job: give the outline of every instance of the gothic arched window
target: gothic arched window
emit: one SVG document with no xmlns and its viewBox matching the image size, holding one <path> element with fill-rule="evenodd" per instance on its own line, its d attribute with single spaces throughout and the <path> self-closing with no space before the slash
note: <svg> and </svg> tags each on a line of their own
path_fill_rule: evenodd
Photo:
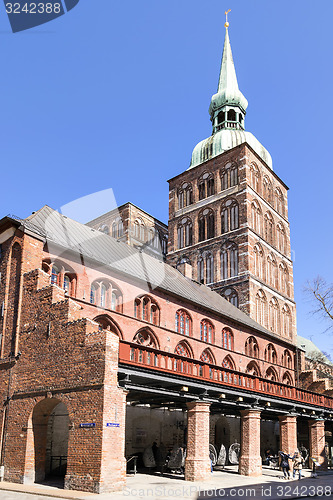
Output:
<svg viewBox="0 0 333 500">
<path fill-rule="evenodd" d="M 276 370 L 272 367 L 269 367 L 266 371 L 265 377 L 267 380 L 274 381 L 278 381 L 278 378 Z"/>
<path fill-rule="evenodd" d="M 270 330 L 276 333 L 279 333 L 280 326 L 279 315 L 279 307 L 277 299 L 274 297 L 270 300 L 269 307 L 269 322 Z"/>
<path fill-rule="evenodd" d="M 197 268 L 198 282 L 200 283 L 204 283 L 204 261 L 202 257 L 199 257 L 197 264 Z"/>
<path fill-rule="evenodd" d="M 284 227 L 282 223 L 280 221 L 277 225 L 277 230 L 276 234 L 277 238 L 277 247 L 281 253 L 285 253 L 286 251 L 286 235 Z"/>
<path fill-rule="evenodd" d="M 232 332 L 231 329 L 227 328 L 223 328 L 222 333 L 222 346 L 224 349 L 233 350 L 234 341 L 234 337 Z"/>
<path fill-rule="evenodd" d="M 272 203 L 272 197 L 273 191 L 272 184 L 270 180 L 266 175 L 263 179 L 263 195 L 267 202 L 268 201 L 271 205 Z"/>
<path fill-rule="evenodd" d="M 246 373 L 252 375 L 252 376 L 261 377 L 261 375 L 259 367 L 256 362 L 252 361 L 247 365 L 246 369 Z"/>
<path fill-rule="evenodd" d="M 188 313 L 184 310 L 179 310 L 176 312 L 175 319 L 175 328 L 177 332 L 187 336 L 191 336 L 192 334 L 192 322 L 191 318 Z"/>
<path fill-rule="evenodd" d="M 253 163 L 250 168 L 250 181 L 251 185 L 255 192 L 260 194 L 260 173 L 259 169 L 257 165 Z"/>
<path fill-rule="evenodd" d="M 216 364 L 214 357 L 210 349 L 205 349 L 202 353 L 200 357 L 200 361 L 201 361 L 208 364 Z"/>
<path fill-rule="evenodd" d="M 121 312 L 122 306 L 122 294 L 118 287 L 114 283 L 107 279 L 103 278 L 102 279 L 94 281 L 91 286 L 90 293 L 90 303 L 94 304 L 98 304 L 99 306 L 104 308 Z"/>
<path fill-rule="evenodd" d="M 226 368 L 231 370 L 235 370 L 235 364 L 232 357 L 228 355 L 229 356 L 226 356 L 222 362 L 223 369 L 224 368 Z"/>
<path fill-rule="evenodd" d="M 118 218 L 112 222 L 111 227 L 111 231 L 112 237 L 117 238 L 121 238 L 119 237 L 123 236 L 123 223 L 120 217 Z"/>
<path fill-rule="evenodd" d="M 208 253 L 207 252 L 206 259 L 206 283 L 209 284 L 214 282 L 214 260 L 212 254 Z"/>
<path fill-rule="evenodd" d="M 277 286 L 277 263 L 273 255 L 271 253 L 267 258 L 267 271 L 266 282 L 270 285 L 276 288 Z"/>
<path fill-rule="evenodd" d="M 155 348 L 158 348 L 157 342 L 155 337 L 152 333 L 152 332 L 146 329 L 143 329 L 136 333 L 133 339 L 133 342 L 143 346 Z"/>
<path fill-rule="evenodd" d="M 265 351 L 264 358 L 265 356 L 265 361 L 269 363 L 277 364 L 277 356 L 275 348 L 273 345 L 274 344 L 269 343 L 266 348 Z"/>
<path fill-rule="evenodd" d="M 199 232 L 199 241 L 202 241 L 213 238 L 215 235 L 215 221 L 214 212 L 209 209 L 205 209 L 199 214 L 198 218 Z"/>
<path fill-rule="evenodd" d="M 290 369 L 292 369 L 292 358 L 290 352 L 286 349 L 283 354 L 282 357 L 282 365 L 287 368 Z"/>
<path fill-rule="evenodd" d="M 291 337 L 292 325 L 292 319 L 290 309 L 288 305 L 286 304 L 285 303 L 282 309 L 282 331 L 285 337 Z"/>
<path fill-rule="evenodd" d="M 193 240 L 192 221 L 188 218 L 183 218 L 179 224 L 178 227 L 178 247 L 179 249 L 192 245 Z"/>
<path fill-rule="evenodd" d="M 255 337 L 251 336 L 249 337 L 248 337 L 245 343 L 245 354 L 250 357 L 255 358 L 259 358 L 259 348 L 258 343 Z"/>
<path fill-rule="evenodd" d="M 222 296 L 227 300 L 233 305 L 236 307 L 238 307 L 238 295 L 235 289 L 231 288 L 227 288 L 227 289 L 223 291 Z"/>
<path fill-rule="evenodd" d="M 134 302 L 134 315 L 137 319 L 149 322 L 156 325 L 159 325 L 160 319 L 160 310 L 156 302 L 149 296 L 145 295 L 146 296 L 137 297 Z"/>
<path fill-rule="evenodd" d="M 258 242 L 254 247 L 254 272 L 257 277 L 261 279 L 263 279 L 264 273 L 264 253 L 262 248 L 260 244 Z"/>
<path fill-rule="evenodd" d="M 185 357 L 191 358 L 191 351 L 188 344 L 185 342 L 181 342 L 177 344 L 177 345 L 174 352 L 179 355 Z"/>
<path fill-rule="evenodd" d="M 236 244 L 232 242 L 227 242 L 223 244 L 221 252 L 221 279 L 224 280 L 238 275 L 238 248 Z"/>
<path fill-rule="evenodd" d="M 256 321 L 260 324 L 264 326 L 266 323 L 266 310 L 267 302 L 265 294 L 262 290 L 259 290 L 256 295 Z"/>
<path fill-rule="evenodd" d="M 262 214 L 260 206 L 257 201 L 253 201 L 251 205 L 251 209 L 252 227 L 255 232 L 260 235 L 261 235 L 261 224 Z"/>
<path fill-rule="evenodd" d="M 145 226 L 142 220 L 140 219 L 136 219 L 134 223 L 134 237 L 142 242 L 145 241 Z"/>
<path fill-rule="evenodd" d="M 57 266 L 53 265 L 52 267 L 51 276 L 51 284 L 59 285 L 60 273 L 60 271 Z"/>
<path fill-rule="evenodd" d="M 203 199 L 214 194 L 215 194 L 215 187 L 214 178 L 213 174 L 205 173 L 198 179 L 198 184 L 199 200 Z"/>
<path fill-rule="evenodd" d="M 178 209 L 181 209 L 192 204 L 193 202 L 193 194 L 192 185 L 188 183 L 184 183 L 178 191 Z"/>
<path fill-rule="evenodd" d="M 238 185 L 238 168 L 237 164 L 232 164 L 232 166 L 229 162 L 220 172 L 221 186 L 221 191 L 225 190 L 231 187 Z"/>
<path fill-rule="evenodd" d="M 50 260 L 47 259 L 42 262 L 42 268 L 45 272 L 51 276 L 51 284 L 56 285 L 65 290 L 66 294 L 71 296 L 75 296 L 76 284 L 77 278 L 76 274 L 72 268 L 71 268 L 65 263 L 58 261 L 52 264 Z"/>
<path fill-rule="evenodd" d="M 265 220 L 265 238 L 268 243 L 272 245 L 274 245 L 274 221 L 272 216 L 270 212 L 266 212 L 264 220 Z"/>
<path fill-rule="evenodd" d="M 284 210 L 284 198 L 282 193 L 280 189 L 276 187 L 275 192 L 275 207 L 278 213 L 279 213 L 283 216 L 285 215 Z"/>
<path fill-rule="evenodd" d="M 97 291 L 97 287 L 95 285 L 91 285 L 90 296 L 90 303 L 92 304 L 96 304 Z"/>
<path fill-rule="evenodd" d="M 213 343 L 215 342 L 214 327 L 212 323 L 208 320 L 207 319 L 203 319 L 200 323 L 200 340 L 205 341 L 203 342 Z"/>
<path fill-rule="evenodd" d="M 221 210 L 221 230 L 222 234 L 239 228 L 239 209 L 237 201 L 233 199 L 229 199 L 222 205 Z"/>
<path fill-rule="evenodd" d="M 238 168 L 236 164 L 233 164 L 230 168 L 230 187 L 232 187 L 238 185 Z"/>
<path fill-rule="evenodd" d="M 292 377 L 291 376 L 289 372 L 285 372 L 283 376 L 282 383 L 288 385 L 293 385 Z"/>
<path fill-rule="evenodd" d="M 280 263 L 279 268 L 279 290 L 283 293 L 289 295 L 289 275 L 287 266 L 283 263 Z"/>
<path fill-rule="evenodd" d="M 117 238 L 117 225 L 116 221 L 113 221 L 112 225 L 111 226 L 111 234 L 113 238 Z"/>
</svg>

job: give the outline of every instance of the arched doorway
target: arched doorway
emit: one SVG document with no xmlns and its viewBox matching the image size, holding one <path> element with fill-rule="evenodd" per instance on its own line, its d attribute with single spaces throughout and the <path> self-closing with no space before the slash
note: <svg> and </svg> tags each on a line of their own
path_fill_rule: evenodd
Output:
<svg viewBox="0 0 333 500">
<path fill-rule="evenodd" d="M 47 477 L 65 477 L 67 466 L 68 440 L 69 434 L 69 415 L 65 404 L 61 402 L 54 408 L 49 417 L 47 427 L 46 452 L 45 473 Z"/>
<path fill-rule="evenodd" d="M 28 482 L 40 482 L 51 476 L 64 477 L 66 473 L 69 430 L 69 416 L 67 408 L 65 404 L 59 400 L 54 398 L 46 398 L 35 405 L 29 420 L 27 440 L 26 457 L 26 465 L 25 476 Z"/>
</svg>

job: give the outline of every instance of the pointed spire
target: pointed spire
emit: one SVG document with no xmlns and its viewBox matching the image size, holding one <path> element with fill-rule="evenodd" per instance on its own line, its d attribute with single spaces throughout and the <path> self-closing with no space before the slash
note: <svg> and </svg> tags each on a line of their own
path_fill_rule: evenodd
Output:
<svg viewBox="0 0 333 500">
<path fill-rule="evenodd" d="M 224 46 L 221 65 L 220 75 L 218 89 L 218 93 L 222 93 L 224 91 L 232 92 L 234 91 L 239 92 L 239 90 L 233 58 L 232 53 L 228 31 L 228 27 L 226 27 L 226 30 Z"/>
<path fill-rule="evenodd" d="M 227 20 L 225 24 L 226 31 L 220 73 L 218 88 L 217 92 L 212 98 L 209 111 L 213 125 L 213 133 L 225 128 L 244 129 L 244 119 L 248 102 L 239 89 L 237 80 L 228 31 L 229 24 Z M 231 11 L 229 10 L 226 15 Z"/>
</svg>

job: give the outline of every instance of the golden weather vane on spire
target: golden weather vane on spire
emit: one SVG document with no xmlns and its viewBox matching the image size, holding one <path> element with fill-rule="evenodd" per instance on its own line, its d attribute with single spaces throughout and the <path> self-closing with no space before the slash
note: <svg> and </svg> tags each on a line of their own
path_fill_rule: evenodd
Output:
<svg viewBox="0 0 333 500">
<path fill-rule="evenodd" d="M 228 16 L 228 15 L 231 11 L 231 9 L 230 9 L 226 11 L 225 12 L 226 18 L 225 27 L 227 28 L 229 27 Z"/>
</svg>

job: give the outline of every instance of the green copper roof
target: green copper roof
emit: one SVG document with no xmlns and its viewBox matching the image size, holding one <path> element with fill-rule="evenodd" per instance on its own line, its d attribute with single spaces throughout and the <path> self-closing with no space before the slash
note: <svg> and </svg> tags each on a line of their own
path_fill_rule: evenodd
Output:
<svg viewBox="0 0 333 500">
<path fill-rule="evenodd" d="M 229 36 L 228 32 L 228 28 L 226 28 L 225 40 L 222 58 L 219 82 L 218 91 L 212 98 L 209 110 L 211 116 L 215 110 L 227 104 L 239 106 L 245 113 L 248 103 L 246 99 L 240 91 L 238 85 L 236 74 L 231 48 Z"/>
<path fill-rule="evenodd" d="M 209 110 L 213 124 L 213 134 L 208 138 L 200 142 L 193 150 L 191 162 L 189 169 L 193 168 L 202 163 L 246 142 L 270 168 L 273 169 L 271 155 L 256 138 L 252 133 L 244 131 L 243 122 L 240 118 L 244 118 L 248 104 L 247 100 L 239 90 L 231 49 L 228 31 L 228 23 L 226 23 L 226 32 L 219 80 L 218 91 L 212 98 Z M 232 109 L 235 109 L 236 120 L 227 116 Z M 222 114 L 222 121 L 218 120 Z"/>
<path fill-rule="evenodd" d="M 240 130 L 223 129 L 206 139 L 197 144 L 193 151 L 192 156 L 191 164 L 188 170 L 195 167 L 200 164 L 223 153 L 224 152 L 233 148 L 241 144 L 246 143 L 250 146 L 268 166 L 269 168 L 273 169 L 271 155 L 261 144 L 252 133 Z"/>
</svg>

